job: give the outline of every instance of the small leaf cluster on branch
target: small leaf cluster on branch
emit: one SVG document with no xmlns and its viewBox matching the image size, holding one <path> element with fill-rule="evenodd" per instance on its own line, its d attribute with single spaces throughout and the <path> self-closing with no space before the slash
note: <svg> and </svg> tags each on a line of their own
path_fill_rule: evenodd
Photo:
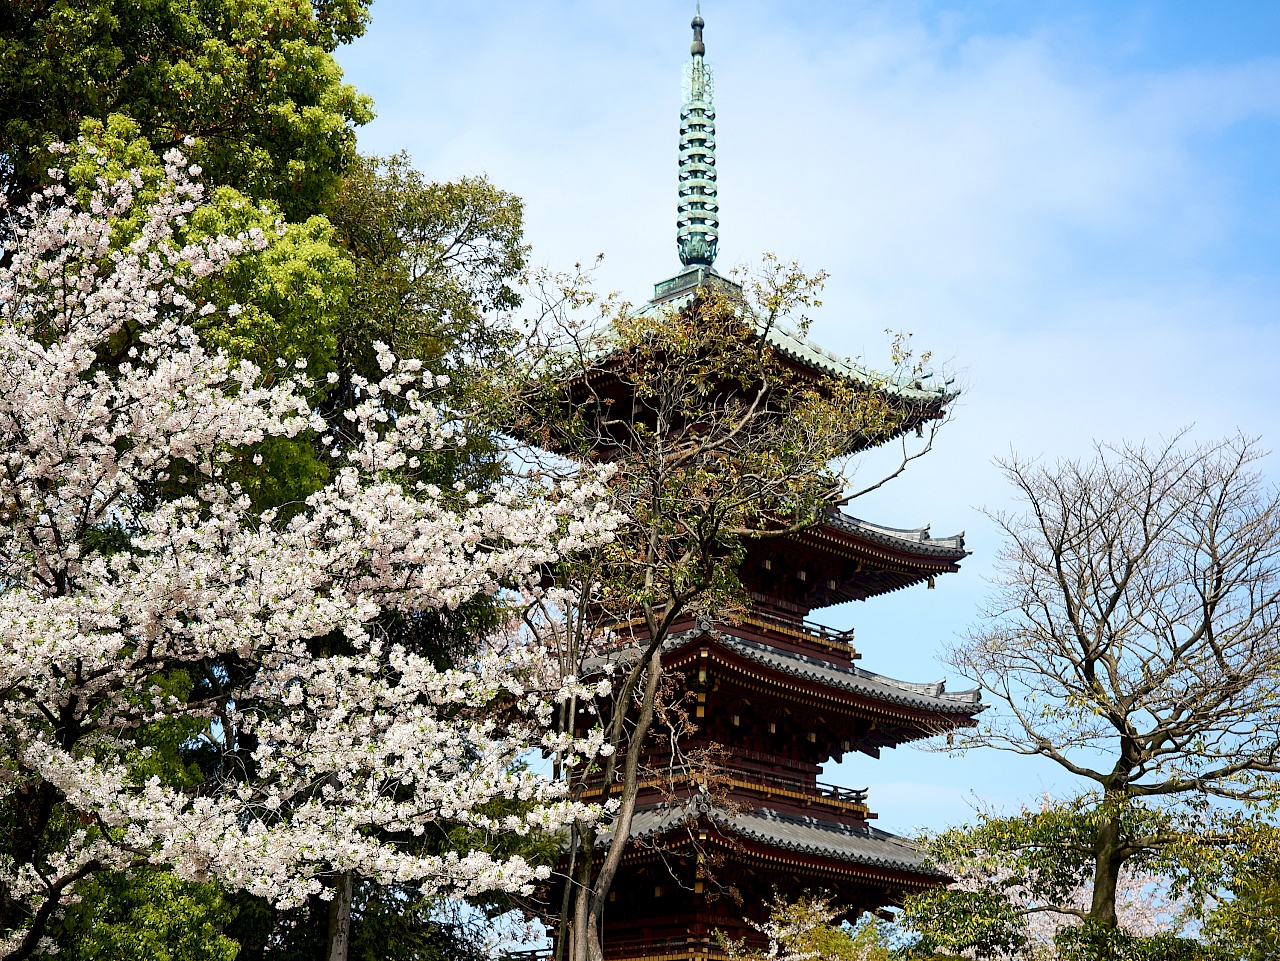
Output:
<svg viewBox="0 0 1280 961">
<path fill-rule="evenodd" d="M 619 517 L 606 505 L 604 481 L 593 473 L 482 498 L 470 490 L 440 490 L 419 478 L 420 457 L 467 442 L 468 416 L 435 402 L 440 382 L 417 363 L 379 348 L 380 378 L 356 381 L 357 399 L 334 431 L 309 406 L 304 362 L 274 376 L 204 348 L 192 325 L 215 309 L 198 302 L 195 283 L 269 243 L 262 231 L 183 241 L 203 194 L 180 151 L 173 149 L 158 184 L 134 174 L 77 203 L 58 174 L 11 222 L 16 245 L 0 278 L 0 792 L 9 839 L 0 868 L 0 956 L 26 957 L 48 946 L 47 927 L 93 873 L 151 864 L 192 880 L 213 878 L 287 906 L 322 891 L 326 877 L 348 871 L 384 883 L 418 881 L 426 892 L 526 891 L 547 869 L 475 851 L 424 855 L 405 842 L 439 821 L 518 833 L 592 821 L 593 809 L 564 798 L 563 787 L 514 764 L 532 746 L 570 758 L 593 756 L 601 738 L 552 731 L 555 704 L 588 692 L 552 670 L 537 647 L 487 645 L 467 664 L 446 670 L 384 635 L 380 615 L 454 607 L 511 588 L 533 591 L 544 566 L 611 541 Z M 232 476 L 266 439 L 312 434 L 332 464 L 328 483 L 286 511 L 258 511 Z M 191 784 L 148 770 L 149 751 L 132 734 L 175 724 L 203 748 L 208 775 Z M 527 803 L 495 821 L 480 810 L 495 797 Z M 125 343 L 123 363 L 102 363 Z"/>
<path fill-rule="evenodd" d="M 767 920 L 760 922 L 748 921 L 764 944 L 753 949 L 745 940 L 724 939 L 722 945 L 727 957 L 736 961 L 888 961 L 893 955 L 873 918 L 865 917 L 856 925 L 840 925 L 839 920 L 843 912 L 826 897 L 808 894 L 791 902 L 776 894 L 768 909 Z"/>
</svg>

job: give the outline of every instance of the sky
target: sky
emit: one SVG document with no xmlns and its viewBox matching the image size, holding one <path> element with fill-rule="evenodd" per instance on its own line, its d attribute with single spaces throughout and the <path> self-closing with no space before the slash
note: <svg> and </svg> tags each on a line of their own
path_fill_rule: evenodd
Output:
<svg viewBox="0 0 1280 961">
<path fill-rule="evenodd" d="M 848 508 L 868 520 L 946 535 L 964 531 L 973 556 L 930 591 L 920 588 L 822 612 L 832 626 L 855 628 L 862 667 L 909 681 L 946 676 L 938 655 L 979 622 L 1000 538 L 983 511 L 1014 507 L 994 460 L 1011 453 L 1048 460 L 1088 455 L 1092 441 L 1158 440 L 1188 426 L 1201 441 L 1242 430 L 1272 449 L 1280 437 L 1275 368 L 1280 342 L 1280 3 L 1188 0 L 788 1 L 704 0 L 706 55 L 715 70 L 721 243 L 717 266 L 722 271 L 770 252 L 831 274 L 809 335 L 830 350 L 886 367 L 889 330 L 908 332 L 964 390 L 934 451 L 903 477 Z M 378 117 L 358 134 L 364 152 L 406 152 L 433 180 L 480 174 L 524 198 L 533 263 L 563 270 L 605 254 L 595 284 L 640 304 L 679 267 L 674 244 L 680 70 L 689 55 L 691 2 L 375 0 L 368 35 L 338 53 L 349 80 L 374 99 Z M 957 757 L 902 748 L 826 767 L 826 780 L 871 789 L 870 802 L 885 829 L 940 828 L 970 819 L 977 805 L 1006 810 L 1079 786 L 1047 763 L 983 751 Z"/>
</svg>

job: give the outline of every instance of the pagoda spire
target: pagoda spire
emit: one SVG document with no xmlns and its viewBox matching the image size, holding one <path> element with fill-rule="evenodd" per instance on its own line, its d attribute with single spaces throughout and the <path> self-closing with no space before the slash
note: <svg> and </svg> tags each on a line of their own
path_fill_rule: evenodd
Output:
<svg viewBox="0 0 1280 961">
<path fill-rule="evenodd" d="M 715 137 L 712 68 L 704 61 L 705 47 L 702 34 L 704 25 L 699 9 L 692 21 L 693 39 L 690 62 L 685 65 L 683 76 L 684 100 L 681 111 L 679 167 L 679 195 L 677 225 L 677 242 L 680 259 L 685 266 L 700 265 L 710 267 L 716 257 L 719 228 L 715 159 Z"/>
</svg>

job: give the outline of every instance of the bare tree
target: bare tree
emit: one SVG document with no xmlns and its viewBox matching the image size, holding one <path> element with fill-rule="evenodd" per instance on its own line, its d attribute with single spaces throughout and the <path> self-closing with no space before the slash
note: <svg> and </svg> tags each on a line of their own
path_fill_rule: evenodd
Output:
<svg viewBox="0 0 1280 961">
<path fill-rule="evenodd" d="M 1261 452 L 1254 441 L 1240 436 L 1201 446 L 1190 445 L 1184 432 L 1160 447 L 1097 445 L 1093 459 L 1042 466 L 1014 458 L 1000 464 L 1026 509 L 991 515 L 1006 533 L 998 591 L 981 627 L 950 652 L 949 661 L 1002 702 L 1002 710 L 989 724 L 957 735 L 956 748 L 987 746 L 1050 759 L 1072 774 L 1092 782 L 1100 795 L 1091 817 L 1087 854 L 1093 865 L 1092 901 L 1085 918 L 1115 927 L 1117 880 L 1126 861 L 1166 848 L 1186 835 L 1157 827 L 1168 819 L 1133 816 L 1135 809 L 1164 810 L 1221 799 L 1256 801 L 1274 789 L 1280 753 L 1280 497 L 1256 471 Z"/>
<path fill-rule="evenodd" d="M 564 589 L 529 615 L 529 627 L 559 652 L 563 671 L 582 676 L 613 672 L 612 690 L 592 704 L 566 703 L 560 720 L 566 729 L 601 718 L 609 750 L 599 771 L 562 771 L 574 793 L 617 805 L 606 830 L 582 823 L 571 834 L 557 940 L 558 961 L 600 961 L 599 933 L 605 904 L 628 841 L 641 776 L 655 770 L 655 744 L 672 754 L 667 770 L 685 770 L 699 759 L 681 756 L 674 725 L 663 739 L 649 736 L 664 707 L 663 646 L 676 628 L 701 615 L 732 616 L 746 601 L 736 570 L 749 540 L 788 534 L 813 524 L 842 499 L 842 480 L 832 462 L 918 429 L 919 437 L 902 454 L 909 461 L 928 449 L 944 416 L 948 394 L 920 389 L 921 364 L 899 340 L 893 350 L 900 367 L 893 376 L 821 377 L 778 351 L 770 335 L 781 318 L 811 305 L 822 280 L 766 257 L 764 272 L 742 288 L 716 281 L 667 309 L 628 310 L 624 305 L 605 305 L 605 323 L 580 323 L 561 311 L 564 306 L 592 306 L 591 297 L 572 285 L 548 299 L 539 341 L 524 354 L 527 365 L 512 419 L 514 433 L 564 457 L 613 464 L 613 505 L 627 517 L 614 542 L 582 563 L 554 572 Z"/>
</svg>

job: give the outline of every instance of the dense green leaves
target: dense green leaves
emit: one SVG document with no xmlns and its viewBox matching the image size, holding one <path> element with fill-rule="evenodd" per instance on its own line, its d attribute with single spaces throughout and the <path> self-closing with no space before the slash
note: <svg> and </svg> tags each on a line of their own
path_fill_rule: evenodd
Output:
<svg viewBox="0 0 1280 961">
<path fill-rule="evenodd" d="M 65 926 L 70 936 L 61 939 L 64 946 L 61 955 L 71 961 L 232 961 L 237 958 L 241 946 L 224 932 L 236 913 L 217 884 L 184 882 L 165 871 L 142 868 L 128 875 L 102 873 L 79 887 L 81 902 L 69 911 Z"/>
<path fill-rule="evenodd" d="M 450 183 L 431 183 L 414 168 L 404 153 L 387 158 L 359 157 L 326 211 L 337 230 L 339 241 L 358 269 L 339 337 L 341 383 L 348 384 L 351 373 L 369 377 L 376 366 L 371 345 L 381 340 L 399 353 L 420 357 L 432 370 L 451 375 L 498 357 L 513 346 L 513 334 L 503 315 L 521 303 L 513 285 L 525 265 L 526 250 L 522 241 L 522 202 L 482 178 L 466 178 Z"/>
<path fill-rule="evenodd" d="M 1023 918 L 998 888 L 970 891 L 936 888 L 908 899 L 902 923 L 915 937 L 913 950 L 927 957 L 938 951 L 952 953 L 967 951 L 980 958 L 1014 954 L 1028 943 Z"/>
<path fill-rule="evenodd" d="M 1096 922 L 1089 921 L 1077 927 L 1064 928 L 1055 939 L 1055 946 L 1062 957 L 1080 961 L 1226 961 L 1229 956 L 1220 954 L 1210 947 L 1194 939 L 1171 933 L 1139 936 Z"/>
<path fill-rule="evenodd" d="M 21 0 L 12 0 L 0 10 L 0 190 L 27 193 L 43 180 L 48 158 L 43 149 L 51 140 L 73 141 L 85 119 L 103 120 L 116 113 L 132 118 L 158 154 L 192 136 L 196 141 L 189 152 L 215 183 L 231 185 L 256 199 L 270 199 L 291 219 L 315 214 L 338 186 L 340 173 L 355 156 L 354 127 L 372 118 L 370 101 L 344 82 L 333 50 L 361 34 L 368 14 L 363 0 Z"/>
<path fill-rule="evenodd" d="M 981 815 L 976 823 L 923 839 L 927 854 L 954 878 L 956 883 L 908 897 L 899 924 L 912 935 L 914 952 L 967 952 L 976 957 L 1058 957 L 1076 959 L 1240 961 L 1273 957 L 1280 916 L 1276 877 L 1280 877 L 1280 830 L 1264 817 L 1243 811 L 1215 812 L 1206 808 L 1167 808 L 1088 796 L 1011 816 Z M 1117 883 L 1118 925 L 1106 925 L 1088 917 L 1095 883 L 1093 852 L 1100 824 L 1118 823 L 1121 842 L 1134 848 Z"/>
</svg>

